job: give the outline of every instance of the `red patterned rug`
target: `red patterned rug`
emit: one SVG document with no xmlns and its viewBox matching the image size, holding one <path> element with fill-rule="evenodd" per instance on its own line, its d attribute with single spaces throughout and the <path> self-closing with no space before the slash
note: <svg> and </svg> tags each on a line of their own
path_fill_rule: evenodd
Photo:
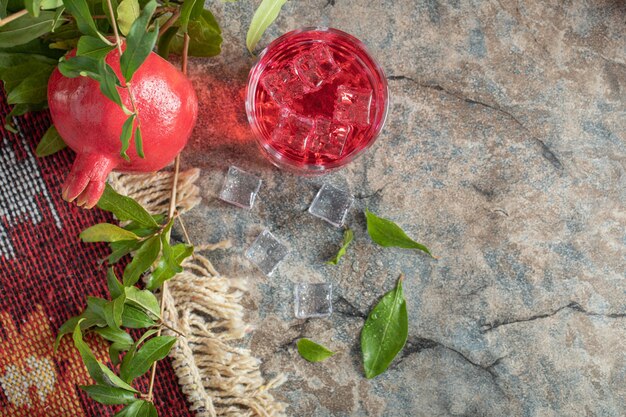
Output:
<svg viewBox="0 0 626 417">
<path fill-rule="evenodd" d="M 84 309 L 87 295 L 106 296 L 105 272 L 98 262 L 110 252 L 104 244 L 83 244 L 78 238 L 80 231 L 93 224 L 111 220 L 108 214 L 96 209 L 87 212 L 61 200 L 61 185 L 75 155 L 69 149 L 47 158 L 35 158 L 34 150 L 39 140 L 50 124 L 49 115 L 45 112 L 23 116 L 15 121 L 20 134 L 13 134 L 0 127 L 2 135 L 0 146 L 0 417 L 68 417 L 89 416 L 100 417 L 112 415 L 116 409 L 96 404 L 87 398 L 77 385 L 91 383 L 88 374 L 69 338 L 65 338 L 57 354 L 53 354 L 53 344 L 57 330 L 64 321 Z M 168 360 L 159 365 L 155 389 L 156 405 L 161 417 L 192 417 Z M 92 347 L 104 357 L 106 349 L 95 339 L 91 339 Z M 11 110 L 1 96 L 0 112 L 3 117 Z M 145 378 L 136 385 L 146 391 L 148 383 Z"/>
</svg>

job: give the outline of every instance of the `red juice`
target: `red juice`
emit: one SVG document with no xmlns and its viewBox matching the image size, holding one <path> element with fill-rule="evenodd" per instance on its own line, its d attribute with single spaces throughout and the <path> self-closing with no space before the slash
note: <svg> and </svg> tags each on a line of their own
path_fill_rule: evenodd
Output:
<svg viewBox="0 0 626 417">
<path fill-rule="evenodd" d="M 335 29 L 316 28 L 294 31 L 286 34 L 272 42 L 261 54 L 257 63 L 251 70 L 247 90 L 246 108 L 250 124 L 265 155 L 277 166 L 305 174 L 323 173 L 347 164 L 374 142 L 383 127 L 387 111 L 388 99 L 387 83 L 383 71 L 366 50 L 362 43 L 350 35 Z"/>
</svg>

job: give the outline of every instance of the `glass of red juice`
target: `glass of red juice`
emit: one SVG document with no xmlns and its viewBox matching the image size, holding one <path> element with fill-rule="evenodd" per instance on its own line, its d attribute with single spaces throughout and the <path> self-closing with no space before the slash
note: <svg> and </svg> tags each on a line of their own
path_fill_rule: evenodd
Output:
<svg viewBox="0 0 626 417">
<path fill-rule="evenodd" d="M 276 166 L 302 174 L 322 174 L 345 165 L 359 155 L 375 141 L 384 124 L 388 106 L 388 91 L 387 80 L 381 67 L 369 54 L 362 42 L 350 35 L 337 29 L 321 28 L 307 28 L 290 32 L 278 38 L 262 51 L 257 62 L 250 72 L 246 95 L 246 110 L 249 122 L 263 152 Z"/>
</svg>

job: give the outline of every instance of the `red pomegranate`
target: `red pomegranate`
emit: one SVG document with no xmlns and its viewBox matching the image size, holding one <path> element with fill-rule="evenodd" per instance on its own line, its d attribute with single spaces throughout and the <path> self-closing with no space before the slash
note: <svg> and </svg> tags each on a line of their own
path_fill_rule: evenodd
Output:
<svg viewBox="0 0 626 417">
<path fill-rule="evenodd" d="M 190 81 L 174 66 L 152 52 L 133 76 L 131 86 L 141 128 L 144 158 L 139 157 L 135 151 L 134 134 L 128 151 L 129 161 L 120 156 L 121 143 L 120 138 L 122 126 L 128 117 L 119 106 L 101 94 L 98 82 L 86 77 L 66 78 L 57 69 L 52 73 L 48 85 L 48 102 L 53 121 L 60 135 L 70 148 L 77 153 L 72 169 L 63 186 L 63 198 L 70 202 L 76 199 L 78 205 L 87 208 L 95 206 L 104 189 L 107 176 L 113 170 L 125 172 L 149 172 L 159 170 L 172 161 L 185 145 L 195 124 L 197 113 L 197 99 Z M 107 55 L 106 61 L 122 80 L 119 62 L 120 53 L 114 50 Z M 127 108 L 133 110 L 127 88 L 118 88 L 123 102 Z M 74 56 L 74 50 L 67 56 Z"/>
</svg>

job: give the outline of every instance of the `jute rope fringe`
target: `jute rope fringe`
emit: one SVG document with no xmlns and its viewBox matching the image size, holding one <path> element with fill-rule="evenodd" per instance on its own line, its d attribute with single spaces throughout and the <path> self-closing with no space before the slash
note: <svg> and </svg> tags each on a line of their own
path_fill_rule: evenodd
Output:
<svg viewBox="0 0 626 417">
<path fill-rule="evenodd" d="M 242 298 L 247 289 L 244 281 L 221 276 L 207 258 L 197 253 L 203 250 L 228 249 L 231 242 L 225 241 L 210 245 L 196 245 L 196 254 L 184 263 L 184 271 L 169 281 L 164 320 L 170 326 L 184 333 L 170 354 L 173 360 L 173 366 L 184 394 L 198 417 L 228 416 L 244 417 L 253 416 L 274 417 L 284 416 L 285 405 L 274 398 L 269 390 L 284 383 L 285 378 L 281 375 L 266 383 L 259 369 L 260 361 L 252 355 L 249 349 L 238 347 L 236 342 L 244 337 L 249 329 L 244 320 L 244 310 L 241 304 Z M 131 196 L 153 213 L 167 213 L 172 182 L 172 172 L 159 172 L 154 174 L 133 175 L 114 173 L 110 175 L 109 182 L 120 193 Z M 200 202 L 199 190 L 195 183 L 199 175 L 199 169 L 190 169 L 179 174 L 177 208 L 179 213 L 189 210 Z"/>
</svg>

